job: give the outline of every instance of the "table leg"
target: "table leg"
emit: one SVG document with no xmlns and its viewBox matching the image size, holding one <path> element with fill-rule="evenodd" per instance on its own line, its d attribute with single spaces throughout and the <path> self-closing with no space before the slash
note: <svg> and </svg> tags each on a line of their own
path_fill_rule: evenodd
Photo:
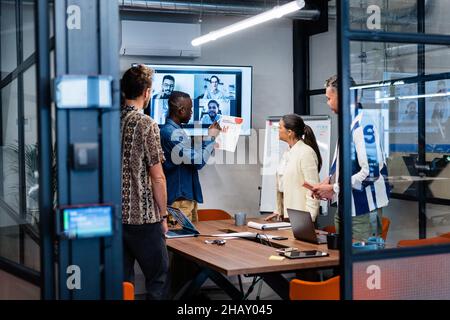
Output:
<svg viewBox="0 0 450 320">
<path fill-rule="evenodd" d="M 208 272 L 204 269 L 206 268 L 203 268 L 199 270 L 194 279 L 190 281 L 178 291 L 178 293 L 172 298 L 175 300 L 187 300 L 191 298 L 199 291 L 201 287 L 208 278 Z"/>
<path fill-rule="evenodd" d="M 205 281 L 209 278 L 220 288 L 225 291 L 232 300 L 242 300 L 244 294 L 238 290 L 228 279 L 218 272 L 208 268 L 204 267 L 196 274 L 194 279 L 189 282 L 174 296 L 174 300 L 187 300 L 193 297 L 198 292 Z"/>
<path fill-rule="evenodd" d="M 227 278 L 218 272 L 211 269 L 207 269 L 208 274 L 211 279 L 216 285 L 222 289 L 229 295 L 232 300 L 242 300 L 243 296 L 243 293 L 236 288 Z"/>
<path fill-rule="evenodd" d="M 266 274 L 262 274 L 260 275 L 267 284 L 271 287 L 273 291 L 279 295 L 283 300 L 289 300 L 289 281 L 280 273 L 268 273 Z"/>
</svg>

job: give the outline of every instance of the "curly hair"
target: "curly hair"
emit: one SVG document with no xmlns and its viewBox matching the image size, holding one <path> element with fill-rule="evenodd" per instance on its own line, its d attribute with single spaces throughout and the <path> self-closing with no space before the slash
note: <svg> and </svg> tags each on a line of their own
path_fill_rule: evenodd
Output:
<svg viewBox="0 0 450 320">
<path fill-rule="evenodd" d="M 131 68 L 126 71 L 121 80 L 121 89 L 124 94 L 126 99 L 135 99 L 142 95 L 144 91 L 152 87 L 152 78 L 154 71 L 146 66 L 144 65 L 139 65 Z"/>
</svg>

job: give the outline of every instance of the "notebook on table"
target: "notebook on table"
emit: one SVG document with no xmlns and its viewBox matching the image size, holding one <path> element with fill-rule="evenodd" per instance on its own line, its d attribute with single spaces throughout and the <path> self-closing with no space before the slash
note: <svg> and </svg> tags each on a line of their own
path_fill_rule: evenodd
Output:
<svg viewBox="0 0 450 320">
<path fill-rule="evenodd" d="M 250 220 L 247 224 L 248 227 L 251 228 L 262 230 L 275 230 L 283 228 L 287 228 L 291 227 L 291 224 L 287 222 L 259 223 L 251 221 Z"/>
</svg>

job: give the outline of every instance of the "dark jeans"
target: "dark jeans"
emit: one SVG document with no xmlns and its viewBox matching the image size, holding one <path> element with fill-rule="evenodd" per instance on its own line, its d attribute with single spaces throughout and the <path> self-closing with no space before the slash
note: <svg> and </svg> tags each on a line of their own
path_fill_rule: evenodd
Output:
<svg viewBox="0 0 450 320">
<path fill-rule="evenodd" d="M 155 224 L 135 225 L 123 225 L 123 240 L 124 262 L 124 277 L 125 281 L 133 282 L 134 274 L 134 264 L 136 259 L 144 274 L 147 293 L 147 299 L 152 300 L 161 300 L 168 299 L 169 280 L 168 273 L 169 265 L 168 254 L 164 234 L 163 236 L 162 227 L 160 223 Z"/>
</svg>

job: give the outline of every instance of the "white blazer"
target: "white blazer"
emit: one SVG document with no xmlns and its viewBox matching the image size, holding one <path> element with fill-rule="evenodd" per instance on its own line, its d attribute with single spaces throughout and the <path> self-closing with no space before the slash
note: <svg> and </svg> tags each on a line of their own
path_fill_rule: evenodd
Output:
<svg viewBox="0 0 450 320">
<path fill-rule="evenodd" d="M 320 182 L 319 179 L 318 159 L 315 151 L 301 140 L 290 149 L 288 159 L 284 169 L 282 178 L 277 173 L 277 212 L 283 214 L 284 218 L 288 218 L 287 208 L 310 212 L 313 221 L 315 221 L 319 213 L 320 200 L 315 200 L 312 196 L 312 192 L 302 186 L 305 181 L 311 184 L 316 184 Z M 283 179 L 282 183 L 284 192 L 280 192 L 278 188 L 280 178 Z"/>
</svg>

